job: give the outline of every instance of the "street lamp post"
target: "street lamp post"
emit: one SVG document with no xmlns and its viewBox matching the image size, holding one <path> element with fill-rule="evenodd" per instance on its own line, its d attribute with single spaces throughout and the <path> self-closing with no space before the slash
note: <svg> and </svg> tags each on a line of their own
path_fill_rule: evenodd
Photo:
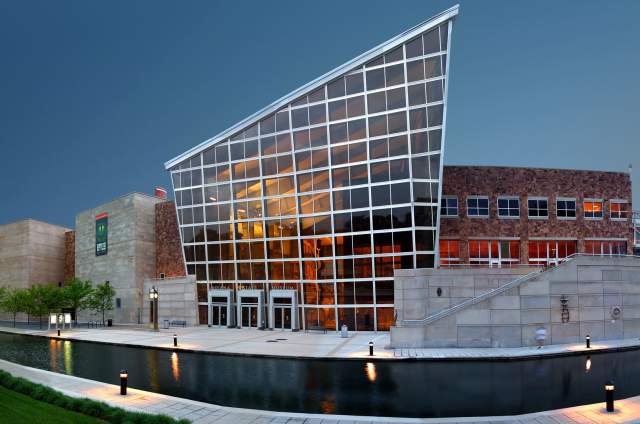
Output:
<svg viewBox="0 0 640 424">
<path fill-rule="evenodd" d="M 154 285 L 149 291 L 149 297 L 152 302 L 152 311 L 153 325 L 154 331 L 159 331 L 158 322 L 158 290 L 157 290 Z"/>
</svg>

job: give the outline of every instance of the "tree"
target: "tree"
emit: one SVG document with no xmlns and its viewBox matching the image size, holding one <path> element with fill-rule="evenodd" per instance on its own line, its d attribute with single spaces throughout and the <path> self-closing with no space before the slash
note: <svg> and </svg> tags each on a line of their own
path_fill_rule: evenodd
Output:
<svg viewBox="0 0 640 424">
<path fill-rule="evenodd" d="M 110 285 L 109 282 L 105 282 L 105 283 L 97 285 L 91 294 L 89 302 L 90 309 L 98 313 L 102 313 L 102 323 L 104 327 L 105 321 L 105 312 L 113 309 L 113 304 L 116 292 Z"/>
<path fill-rule="evenodd" d="M 63 306 L 73 310 L 76 324 L 77 324 L 77 314 L 79 310 L 86 309 L 89 305 L 89 303 L 93 289 L 90 281 L 85 281 L 75 278 L 65 284 L 63 291 Z"/>
<path fill-rule="evenodd" d="M 43 285 L 35 285 L 27 290 L 26 305 L 27 312 L 32 315 L 38 316 L 40 328 L 42 327 L 42 323 L 41 316 L 47 316 L 53 312 L 60 312 L 63 304 L 63 291 L 55 285 L 51 284 L 47 284 Z"/>
<path fill-rule="evenodd" d="M 15 288 L 13 289 L 5 290 L 0 303 L 0 308 L 4 311 L 13 315 L 13 327 L 16 328 L 16 317 L 19 312 L 26 312 L 26 289 L 21 289 Z"/>
</svg>

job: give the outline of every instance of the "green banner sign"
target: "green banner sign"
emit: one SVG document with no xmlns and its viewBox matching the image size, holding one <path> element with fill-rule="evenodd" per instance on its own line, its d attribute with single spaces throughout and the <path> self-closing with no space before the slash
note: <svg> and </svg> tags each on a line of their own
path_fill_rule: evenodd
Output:
<svg viewBox="0 0 640 424">
<path fill-rule="evenodd" d="M 106 255 L 108 250 L 108 217 L 107 213 L 103 213 L 96 216 L 96 223 L 95 252 L 96 256 Z"/>
</svg>

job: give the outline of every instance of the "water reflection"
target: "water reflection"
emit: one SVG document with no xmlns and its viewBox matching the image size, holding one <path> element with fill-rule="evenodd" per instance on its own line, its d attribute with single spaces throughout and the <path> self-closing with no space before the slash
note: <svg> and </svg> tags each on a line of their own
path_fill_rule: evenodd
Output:
<svg viewBox="0 0 640 424">
<path fill-rule="evenodd" d="M 73 375 L 73 370 L 72 347 L 72 343 L 67 340 L 63 342 L 64 361 L 66 374 L 71 375 Z"/>
<path fill-rule="evenodd" d="M 174 351 L 171 355 L 171 365 L 172 373 L 173 377 L 176 382 L 179 382 L 180 376 L 180 372 L 178 354 Z"/>
<path fill-rule="evenodd" d="M 158 351 L 156 350 L 150 349 L 146 351 L 148 369 L 150 378 L 149 381 L 151 387 L 153 391 L 159 391 L 160 387 L 158 372 Z"/>
<path fill-rule="evenodd" d="M 591 371 L 592 361 L 590 356 L 587 356 L 585 364 L 585 372 L 588 373 Z"/>
<path fill-rule="evenodd" d="M 295 412 L 414 417 L 435 417 L 501 415 L 512 415 L 593 403 L 602 401 L 602 381 L 616 380 L 616 395 L 622 398 L 639 395 L 640 391 L 640 350 L 599 354 L 600 362 L 588 365 L 596 356 L 579 355 L 568 357 L 504 361 L 370 361 L 302 360 L 199 354 L 70 341 L 59 342 L 39 337 L 6 334 L 0 333 L 0 358 L 28 366 L 56 371 L 112 384 L 119 384 L 118 374 L 121 369 L 129 369 L 129 387 L 226 406 Z"/>
<path fill-rule="evenodd" d="M 370 382 L 375 382 L 377 378 L 376 368 L 374 363 L 370 362 L 367 362 L 365 368 L 367 377 Z"/>
</svg>

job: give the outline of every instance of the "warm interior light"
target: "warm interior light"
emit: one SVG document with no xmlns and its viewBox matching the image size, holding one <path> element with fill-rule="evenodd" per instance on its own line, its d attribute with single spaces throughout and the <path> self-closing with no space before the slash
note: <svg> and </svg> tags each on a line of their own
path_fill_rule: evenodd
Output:
<svg viewBox="0 0 640 424">
<path fill-rule="evenodd" d="M 215 202 L 217 199 L 215 197 L 211 196 L 209 198 L 210 200 Z"/>
</svg>

